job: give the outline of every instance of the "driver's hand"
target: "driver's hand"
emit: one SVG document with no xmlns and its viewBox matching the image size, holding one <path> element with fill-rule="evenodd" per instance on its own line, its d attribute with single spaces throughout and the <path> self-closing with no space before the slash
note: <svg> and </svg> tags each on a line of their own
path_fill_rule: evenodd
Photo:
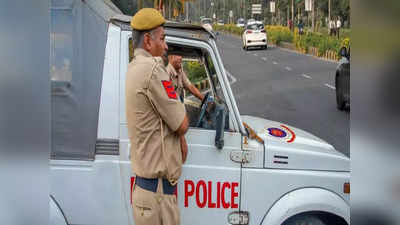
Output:
<svg viewBox="0 0 400 225">
<path fill-rule="evenodd" d="M 215 102 L 208 102 L 206 108 L 206 112 L 209 113 L 213 112 L 214 111 L 216 106 Z"/>
<path fill-rule="evenodd" d="M 186 163 L 185 162 L 187 158 L 188 151 L 188 147 L 186 141 L 185 136 L 181 135 L 183 136 L 180 136 L 181 153 L 182 155 L 182 163 Z"/>
</svg>

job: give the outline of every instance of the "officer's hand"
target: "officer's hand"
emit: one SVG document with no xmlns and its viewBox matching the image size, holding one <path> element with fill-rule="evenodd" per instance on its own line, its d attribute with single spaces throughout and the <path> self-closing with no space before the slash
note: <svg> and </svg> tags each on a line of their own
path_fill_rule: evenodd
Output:
<svg viewBox="0 0 400 225">
<path fill-rule="evenodd" d="M 185 138 L 185 136 L 181 135 L 183 136 L 180 136 L 181 151 L 182 157 L 182 163 L 185 163 L 187 156 L 188 152 L 188 148 Z"/>
</svg>

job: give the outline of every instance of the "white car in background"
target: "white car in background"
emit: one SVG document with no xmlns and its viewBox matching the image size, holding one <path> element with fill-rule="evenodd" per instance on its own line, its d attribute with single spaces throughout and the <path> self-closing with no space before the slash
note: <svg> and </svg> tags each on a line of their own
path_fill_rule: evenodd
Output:
<svg viewBox="0 0 400 225">
<path fill-rule="evenodd" d="M 247 24 L 248 25 L 252 24 L 256 22 L 255 19 L 248 19 Z"/>
<path fill-rule="evenodd" d="M 243 49 L 248 51 L 249 47 L 260 47 L 263 49 L 267 49 L 267 34 L 263 24 L 262 23 L 257 21 L 258 22 L 253 22 L 247 25 L 242 35 Z"/>
</svg>

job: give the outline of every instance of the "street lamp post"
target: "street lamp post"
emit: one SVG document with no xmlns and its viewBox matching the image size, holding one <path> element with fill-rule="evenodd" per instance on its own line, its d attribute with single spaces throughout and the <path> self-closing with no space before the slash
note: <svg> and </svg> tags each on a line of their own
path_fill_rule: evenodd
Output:
<svg viewBox="0 0 400 225">
<path fill-rule="evenodd" d="M 212 10 L 211 8 L 211 13 L 212 15 L 211 16 L 213 20 L 214 23 L 215 21 L 214 22 L 215 18 L 214 6 L 214 2 L 212 0 L 211 4 Z"/>
</svg>

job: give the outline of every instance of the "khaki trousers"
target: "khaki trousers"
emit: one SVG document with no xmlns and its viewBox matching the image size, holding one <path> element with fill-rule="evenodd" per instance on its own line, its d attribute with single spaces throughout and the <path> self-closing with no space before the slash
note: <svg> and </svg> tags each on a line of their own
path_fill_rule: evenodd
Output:
<svg viewBox="0 0 400 225">
<path fill-rule="evenodd" d="M 156 193 L 143 189 L 136 185 L 134 187 L 132 193 L 132 202 L 133 214 L 135 225 L 180 225 L 180 216 L 179 209 L 177 204 L 176 195 L 171 195 L 163 194 L 162 187 L 162 182 L 160 178 L 158 184 Z"/>
</svg>

